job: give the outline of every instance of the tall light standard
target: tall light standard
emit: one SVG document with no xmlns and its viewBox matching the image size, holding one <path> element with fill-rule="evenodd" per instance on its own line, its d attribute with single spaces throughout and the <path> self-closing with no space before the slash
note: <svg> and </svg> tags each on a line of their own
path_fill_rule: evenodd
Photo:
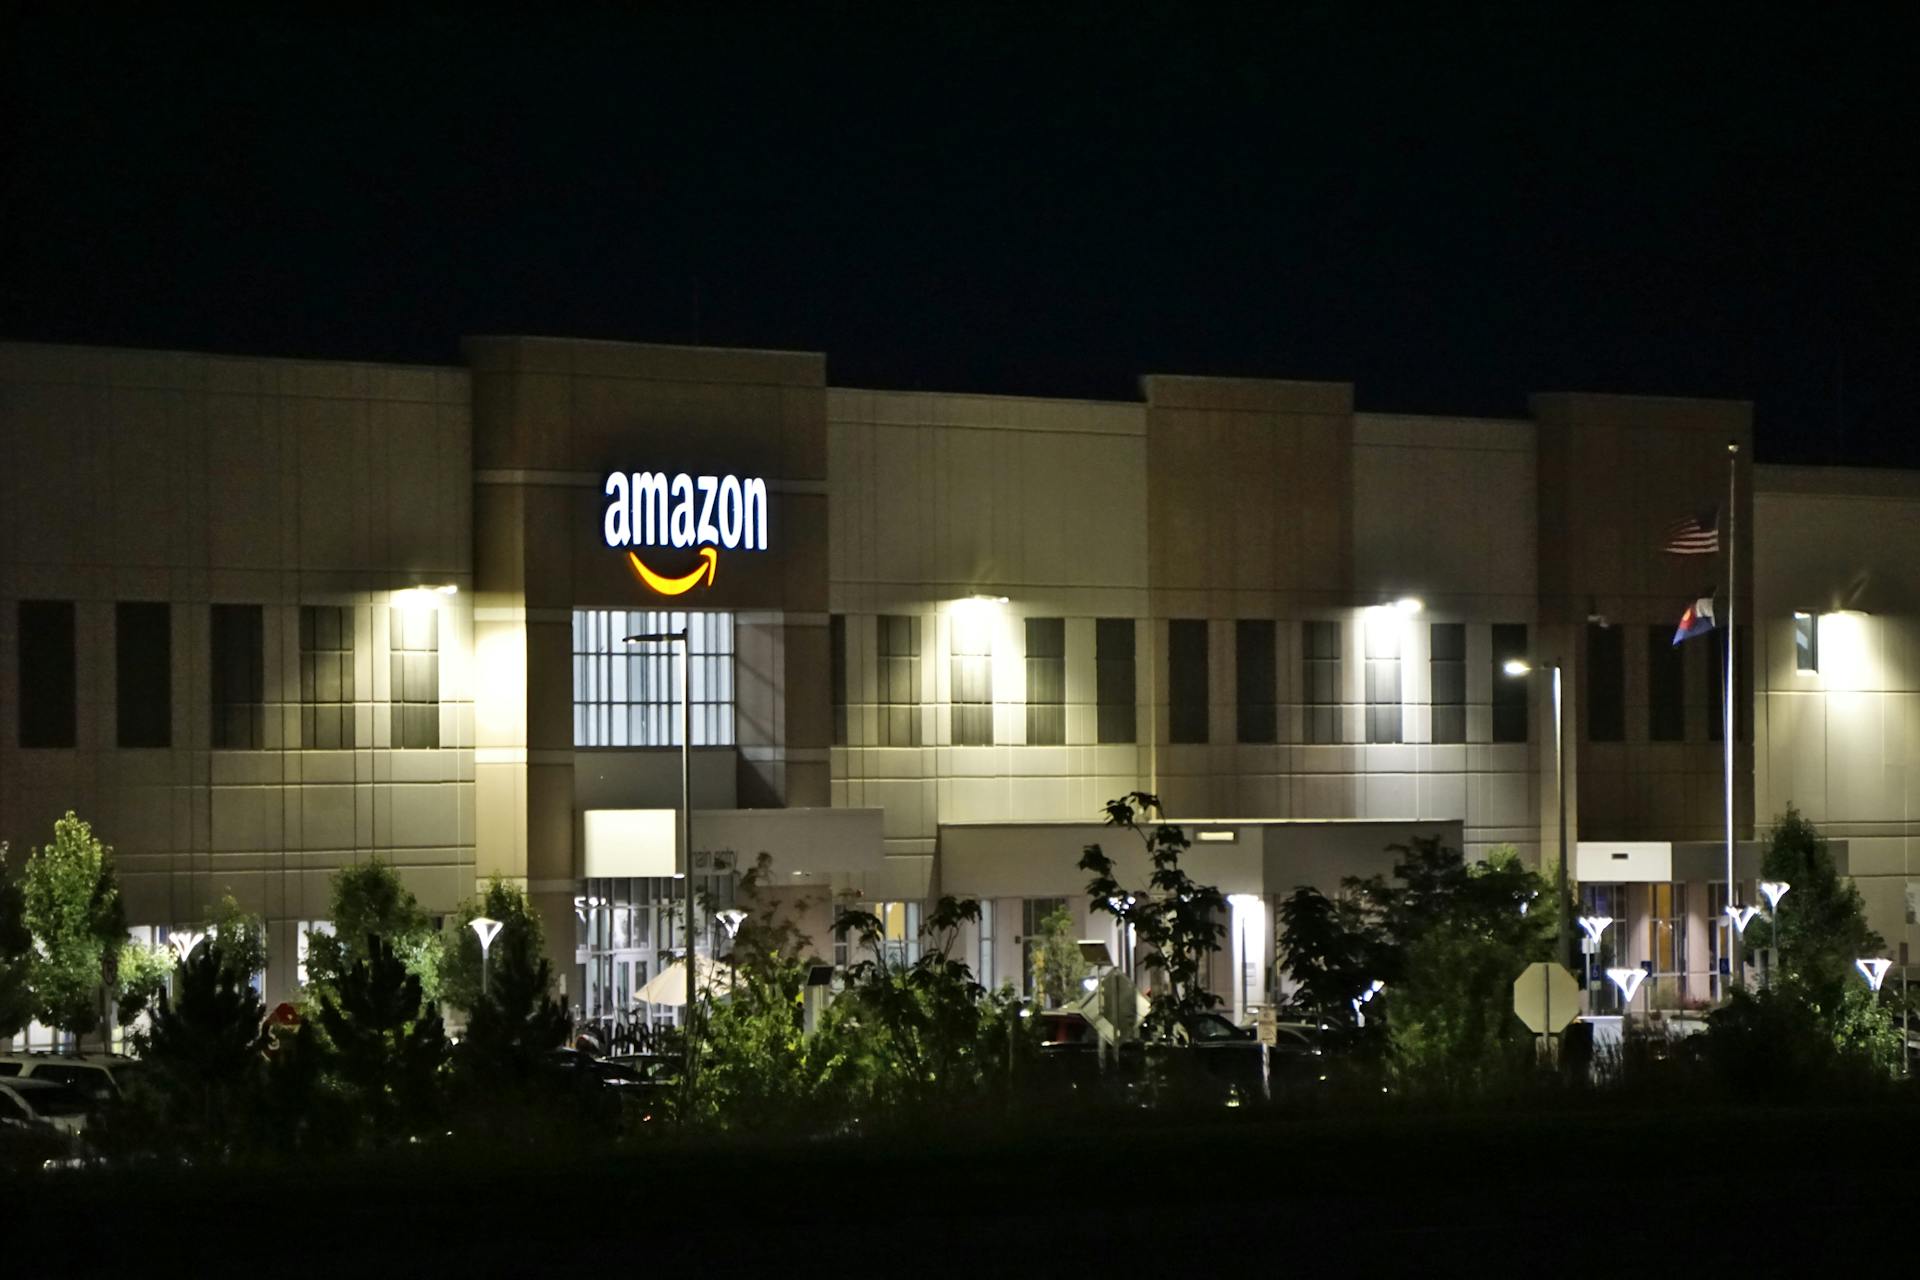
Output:
<svg viewBox="0 0 1920 1280">
<path fill-rule="evenodd" d="M 1557 922 L 1556 961 L 1566 965 L 1570 955 L 1570 938 L 1571 910 L 1567 864 L 1570 854 L 1568 840 L 1564 727 L 1561 664 L 1555 662 L 1544 665 L 1552 673 L 1552 695 L 1555 747 L 1555 765 L 1559 854 L 1556 868 Z M 1506 676 L 1517 678 L 1528 677 L 1536 668 L 1522 659 L 1509 659 L 1502 665 Z"/>
<path fill-rule="evenodd" d="M 482 963 L 483 997 L 488 993 L 488 960 L 491 943 L 503 927 L 502 922 L 479 915 L 469 922 L 469 926 L 477 936 L 482 950 Z"/>
<path fill-rule="evenodd" d="M 1778 970 L 1783 967 L 1783 954 L 1780 929 L 1780 903 L 1792 886 L 1787 881 L 1760 880 L 1756 885 L 1768 902 L 1773 959 L 1773 969 Z M 1770 986 L 1774 979 L 1771 971 L 1768 980 Z"/>
<path fill-rule="evenodd" d="M 683 872 L 686 949 L 685 1085 L 690 1099 L 697 1059 L 694 999 L 696 914 L 690 843 L 690 668 L 689 634 L 685 628 L 678 631 L 645 633 L 624 637 L 624 643 L 635 644 L 669 643 L 677 646 L 679 661 L 679 697 L 681 752 L 681 801 L 678 828 L 679 860 Z"/>
</svg>

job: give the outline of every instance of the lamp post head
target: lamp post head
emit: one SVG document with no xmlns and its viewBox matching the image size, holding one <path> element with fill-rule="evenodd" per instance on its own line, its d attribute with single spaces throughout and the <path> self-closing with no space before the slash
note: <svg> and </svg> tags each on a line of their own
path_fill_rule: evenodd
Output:
<svg viewBox="0 0 1920 1280">
<path fill-rule="evenodd" d="M 1892 962 L 1885 958 L 1856 958 L 1855 965 L 1869 984 L 1870 990 L 1877 993 L 1881 988 L 1885 976 Z"/>
<path fill-rule="evenodd" d="M 1725 909 L 1725 913 L 1733 924 L 1737 935 L 1743 935 L 1745 929 L 1751 921 L 1758 913 L 1758 908 L 1748 905 L 1735 906 L 1730 903 Z"/>
<path fill-rule="evenodd" d="M 503 922 L 483 917 L 476 917 L 469 922 L 469 926 L 479 939 L 484 958 L 491 944 L 503 927 Z"/>
<path fill-rule="evenodd" d="M 176 951 L 179 963 L 183 964 L 188 960 L 192 953 L 208 936 L 206 932 L 190 930 L 172 933 L 169 938 L 169 945 Z"/>
<path fill-rule="evenodd" d="M 1637 967 L 1615 967 L 1606 970 L 1606 975 L 1619 989 L 1626 1004 L 1630 1005 L 1634 997 L 1647 975 L 1644 969 Z"/>
<path fill-rule="evenodd" d="M 1598 947 L 1602 934 L 1614 921 L 1612 916 L 1584 916 L 1578 917 L 1578 922 L 1594 947 Z"/>
<path fill-rule="evenodd" d="M 730 908 L 716 913 L 716 918 L 725 930 L 729 939 L 735 938 L 740 925 L 748 918 L 749 912 L 735 908 Z"/>
<path fill-rule="evenodd" d="M 1791 887 L 1788 882 L 1782 881 L 1763 880 L 1758 882 L 1757 887 L 1767 900 L 1771 911 L 1777 911 L 1781 900 L 1787 894 Z"/>
</svg>

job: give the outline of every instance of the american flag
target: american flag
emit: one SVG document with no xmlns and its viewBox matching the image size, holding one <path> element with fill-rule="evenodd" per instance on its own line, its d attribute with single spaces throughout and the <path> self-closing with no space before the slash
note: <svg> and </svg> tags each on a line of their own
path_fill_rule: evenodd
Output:
<svg viewBox="0 0 1920 1280">
<path fill-rule="evenodd" d="M 1668 530 L 1664 551 L 1676 555 L 1704 555 L 1717 553 L 1721 547 L 1717 527 L 1717 507 L 1675 522 Z"/>
</svg>

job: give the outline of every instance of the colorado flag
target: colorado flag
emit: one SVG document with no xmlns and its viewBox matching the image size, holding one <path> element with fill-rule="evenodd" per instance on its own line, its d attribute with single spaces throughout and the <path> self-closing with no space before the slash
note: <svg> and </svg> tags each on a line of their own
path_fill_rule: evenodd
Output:
<svg viewBox="0 0 1920 1280">
<path fill-rule="evenodd" d="M 1695 600 L 1682 615 L 1672 642 L 1676 646 L 1685 640 L 1708 632 L 1716 627 L 1712 597 L 1702 597 Z"/>
</svg>

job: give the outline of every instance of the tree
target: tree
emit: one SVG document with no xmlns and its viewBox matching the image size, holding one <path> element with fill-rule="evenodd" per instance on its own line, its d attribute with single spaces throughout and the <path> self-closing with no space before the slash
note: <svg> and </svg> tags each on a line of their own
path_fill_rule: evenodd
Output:
<svg viewBox="0 0 1920 1280">
<path fill-rule="evenodd" d="M 265 1007 L 237 962 L 222 955 L 218 940 L 202 941 L 179 965 L 176 998 L 161 990 L 150 1029 L 142 1036 L 143 1083 L 159 1100 L 161 1122 L 190 1145 L 229 1150 L 250 1119 L 262 1079 Z"/>
<path fill-rule="evenodd" d="M 1139 965 L 1157 978 L 1150 996 L 1150 1010 L 1141 1027 L 1146 1040 L 1170 1040 L 1177 1025 L 1219 1003 L 1219 998 L 1204 988 L 1205 967 L 1211 954 L 1219 950 L 1227 901 L 1215 886 L 1197 884 L 1179 864 L 1190 842 L 1182 828 L 1158 820 L 1161 810 L 1157 796 L 1135 791 L 1106 804 L 1107 824 L 1127 830 L 1140 839 L 1152 866 L 1147 888 L 1136 893 L 1121 886 L 1114 861 L 1096 843 L 1085 848 L 1078 867 L 1092 875 L 1087 888 L 1094 908 L 1112 915 L 1121 926 L 1123 938 L 1128 927 L 1147 949 Z"/>
<path fill-rule="evenodd" d="M 55 823 L 54 842 L 33 853 L 27 862 L 22 886 L 26 920 L 36 945 L 29 978 L 39 1020 L 79 1037 L 104 1025 L 107 994 L 115 983 L 120 947 L 127 932 L 110 848 L 95 837 L 90 825 L 70 811 Z"/>
<path fill-rule="evenodd" d="M 1779 947 L 1780 963 L 1768 986 L 1758 993 L 1736 990 L 1727 1004 L 1709 1016 L 1710 1058 L 1722 1081 L 1737 1092 L 1803 1097 L 1807 1090 L 1883 1078 L 1899 1067 L 1903 1041 L 1891 1009 L 1898 995 L 1889 988 L 1875 996 L 1857 974 L 1854 961 L 1883 953 L 1885 941 L 1868 926 L 1858 887 L 1838 874 L 1825 838 L 1803 815 L 1791 806 L 1775 826 L 1763 866 L 1764 878 L 1788 882 L 1790 888 L 1779 908 L 1776 940 L 1774 921 L 1756 917 L 1742 939 L 1749 948 Z"/>
<path fill-rule="evenodd" d="M 1047 1005 L 1056 1007 L 1066 1004 L 1080 995 L 1079 985 L 1089 969 L 1079 950 L 1072 914 L 1062 906 L 1040 920 L 1040 945 L 1034 953 L 1035 985 L 1042 993 Z"/>
<path fill-rule="evenodd" d="M 554 1065 L 551 1053 L 565 1043 L 572 1025 L 567 1009 L 550 994 L 552 980 L 549 963 L 537 947 L 521 944 L 501 950 L 491 957 L 491 972 L 486 993 L 475 998 L 464 1038 L 451 1055 L 455 1084 L 467 1114 L 480 1118 L 495 1134 L 516 1133 L 523 1137 L 550 1135 L 555 1104 L 564 1100 L 564 1078 Z"/>
<path fill-rule="evenodd" d="M 382 938 L 418 980 L 427 998 L 437 997 L 441 944 L 426 913 L 389 864 L 376 856 L 363 863 L 337 870 L 330 879 L 331 934 L 309 931 L 307 967 L 309 985 L 323 991 L 339 980 L 353 965 L 371 959 L 367 939 Z"/>
<path fill-rule="evenodd" d="M 369 934 L 358 949 L 362 955 L 320 994 L 318 1022 L 331 1049 L 329 1066 L 334 1077 L 352 1101 L 363 1126 L 378 1141 L 401 1138 L 439 1111 L 440 1070 L 447 1058 L 448 1045 L 440 1017 L 426 997 L 420 976 L 410 970 L 395 946 L 377 934 Z"/>
<path fill-rule="evenodd" d="M 118 967 L 119 987 L 116 1004 L 117 1021 L 124 1028 L 132 1027 L 143 1014 L 153 1007 L 166 990 L 168 982 L 175 972 L 177 957 L 171 948 L 150 946 L 130 940 L 122 945 Z"/>
<path fill-rule="evenodd" d="M 545 945 L 543 924 L 524 890 L 496 875 L 489 880 L 483 892 L 462 902 L 450 918 L 439 969 L 439 998 L 458 1009 L 471 1012 L 479 1007 L 482 990 L 490 984 L 483 981 L 483 958 L 495 976 L 510 962 L 531 971 L 536 967 L 551 973 L 544 962 Z M 501 922 L 501 929 L 484 955 L 478 937 L 469 925 L 480 916 Z"/>
<path fill-rule="evenodd" d="M 214 951 L 229 978 L 242 985 L 250 985 L 256 976 L 265 972 L 269 962 L 267 935 L 264 919 L 258 915 L 244 911 L 234 897 L 228 892 L 209 910 L 210 922 L 209 935 L 218 942 Z"/>
<path fill-rule="evenodd" d="M 8 1040 L 28 1025 L 33 1018 L 34 1008 L 29 976 L 32 954 L 32 935 L 27 923 L 23 888 L 12 877 L 7 867 L 7 845 L 0 841 L 0 1041 Z"/>
<path fill-rule="evenodd" d="M 1764 877 L 1791 885 L 1779 908 L 1779 944 L 1784 978 L 1803 984 L 1815 1002 L 1832 1009 L 1847 986 L 1858 981 L 1854 961 L 1883 953 L 1886 942 L 1867 925 L 1863 901 L 1854 883 L 1838 874 L 1825 838 L 1797 809 L 1790 807 L 1775 826 L 1763 865 Z M 1748 925 L 1744 940 L 1750 949 L 1775 946 L 1773 921 L 1761 916 Z"/>
</svg>

